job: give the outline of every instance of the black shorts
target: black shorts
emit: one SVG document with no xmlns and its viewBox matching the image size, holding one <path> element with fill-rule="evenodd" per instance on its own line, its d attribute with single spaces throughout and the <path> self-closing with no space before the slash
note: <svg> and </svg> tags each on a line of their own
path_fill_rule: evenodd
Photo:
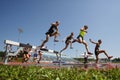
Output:
<svg viewBox="0 0 120 80">
<path fill-rule="evenodd" d="M 77 37 L 78 40 L 81 36 L 82 40 L 84 40 L 83 36 L 79 35 Z"/>
<path fill-rule="evenodd" d="M 24 54 L 28 54 L 28 52 L 26 51 L 24 51 Z"/>
<path fill-rule="evenodd" d="M 95 55 L 97 56 L 99 54 L 99 50 L 95 50 Z"/>
<path fill-rule="evenodd" d="M 71 40 L 67 40 L 66 39 L 65 44 L 69 44 L 69 41 Z"/>
<path fill-rule="evenodd" d="M 55 32 L 52 30 L 45 33 L 47 35 L 53 36 L 51 35 Z"/>
</svg>

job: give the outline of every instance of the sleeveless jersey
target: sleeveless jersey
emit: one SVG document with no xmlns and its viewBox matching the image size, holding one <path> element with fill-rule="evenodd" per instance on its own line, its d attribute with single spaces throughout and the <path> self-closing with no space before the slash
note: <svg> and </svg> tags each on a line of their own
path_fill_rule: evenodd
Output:
<svg viewBox="0 0 120 80">
<path fill-rule="evenodd" d="M 81 30 L 80 32 L 80 36 L 84 37 L 86 33 L 86 32 Z"/>
</svg>

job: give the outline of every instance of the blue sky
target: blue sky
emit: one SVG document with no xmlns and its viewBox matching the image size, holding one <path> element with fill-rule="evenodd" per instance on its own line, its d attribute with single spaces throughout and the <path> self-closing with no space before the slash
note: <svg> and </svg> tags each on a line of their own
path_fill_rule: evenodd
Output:
<svg viewBox="0 0 120 80">
<path fill-rule="evenodd" d="M 85 37 L 85 39 L 88 44 L 89 48 L 91 52 L 94 52 L 94 49 L 95 45 L 89 42 L 89 38 L 94 39 L 92 40 L 96 41 L 101 38 L 103 42 L 100 48 L 105 50 L 107 51 L 109 55 L 113 55 L 115 57 L 120 57 L 120 50 L 119 46 L 120 36 L 119 38 L 120 30 L 120 4 L 120 0 L 0 0 L 0 51 L 5 50 L 3 49 L 4 45 L 3 41 L 6 39 L 12 40 L 14 41 L 18 41 L 19 36 L 18 29 L 19 28 L 23 29 L 23 33 L 21 33 L 20 38 L 20 42 L 25 43 L 29 43 L 33 45 L 37 46 L 41 44 L 41 41 L 45 39 L 45 33 L 49 28 L 51 23 L 56 21 L 57 20 L 61 21 L 60 22 L 59 29 L 60 34 L 62 35 L 57 38 L 61 41 L 55 44 L 54 46 L 53 38 L 50 38 L 49 42 L 45 45 L 50 49 L 53 49 L 59 51 L 66 45 L 62 42 L 63 38 L 67 36 L 72 32 L 74 32 L 74 38 L 75 36 L 76 38 L 79 33 L 80 28 L 85 24 L 89 26 L 88 32 Z M 74 43 L 73 46 L 74 49 L 68 49 L 64 51 L 64 54 L 71 57 L 79 57 L 82 53 L 86 51 L 84 45 L 78 43 Z M 105 54 L 101 54 L 100 57 L 107 57 L 103 55 Z"/>
</svg>

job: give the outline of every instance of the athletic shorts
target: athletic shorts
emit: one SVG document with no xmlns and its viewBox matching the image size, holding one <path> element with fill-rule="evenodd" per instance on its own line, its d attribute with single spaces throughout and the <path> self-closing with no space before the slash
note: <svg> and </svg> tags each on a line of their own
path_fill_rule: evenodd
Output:
<svg viewBox="0 0 120 80">
<path fill-rule="evenodd" d="M 55 32 L 52 30 L 49 31 L 44 34 L 48 35 L 53 36 L 51 35 Z"/>
<path fill-rule="evenodd" d="M 97 56 L 99 54 L 99 50 L 95 50 L 95 55 Z"/>
<path fill-rule="evenodd" d="M 80 35 L 79 36 L 78 34 L 77 39 L 82 38 L 83 41 L 84 39 L 84 37 Z"/>
<path fill-rule="evenodd" d="M 65 44 L 69 44 L 70 40 L 66 40 L 65 43 Z"/>
<path fill-rule="evenodd" d="M 34 57 L 37 57 L 37 54 L 35 52 Z"/>
<path fill-rule="evenodd" d="M 24 51 L 24 54 L 28 54 L 28 52 L 26 51 Z"/>
</svg>

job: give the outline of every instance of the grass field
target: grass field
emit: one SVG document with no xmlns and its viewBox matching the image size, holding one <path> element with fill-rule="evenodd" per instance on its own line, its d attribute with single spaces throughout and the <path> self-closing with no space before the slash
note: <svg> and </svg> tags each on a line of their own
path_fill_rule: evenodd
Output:
<svg viewBox="0 0 120 80">
<path fill-rule="evenodd" d="M 0 80 L 120 80 L 120 68 L 106 69 L 87 69 L 87 70 L 79 68 L 53 68 L 55 69 L 51 68 L 46 68 L 34 66 L 16 66 L 4 65 L 0 65 Z"/>
<path fill-rule="evenodd" d="M 60 67 L 62 68 L 57 67 L 51 68 L 50 66 L 48 67 L 35 66 L 35 63 L 25 63 L 25 65 L 22 63 L 18 61 L 19 62 L 16 62 L 12 61 L 14 62 L 9 62 L 8 65 L 4 65 L 3 62 L 0 64 L 0 80 L 120 80 L 120 67 L 118 67 L 110 68 L 109 66 L 105 68 L 98 68 L 100 69 L 94 68 L 89 68 L 87 69 L 79 67 L 64 67 L 66 68 Z M 120 64 L 118 63 L 114 64 L 113 62 L 112 65 L 117 65 L 119 66 Z M 42 63 L 42 64 L 46 65 L 44 64 L 48 65 L 48 63 Z M 32 66 L 30 65 L 33 64 Z"/>
</svg>

